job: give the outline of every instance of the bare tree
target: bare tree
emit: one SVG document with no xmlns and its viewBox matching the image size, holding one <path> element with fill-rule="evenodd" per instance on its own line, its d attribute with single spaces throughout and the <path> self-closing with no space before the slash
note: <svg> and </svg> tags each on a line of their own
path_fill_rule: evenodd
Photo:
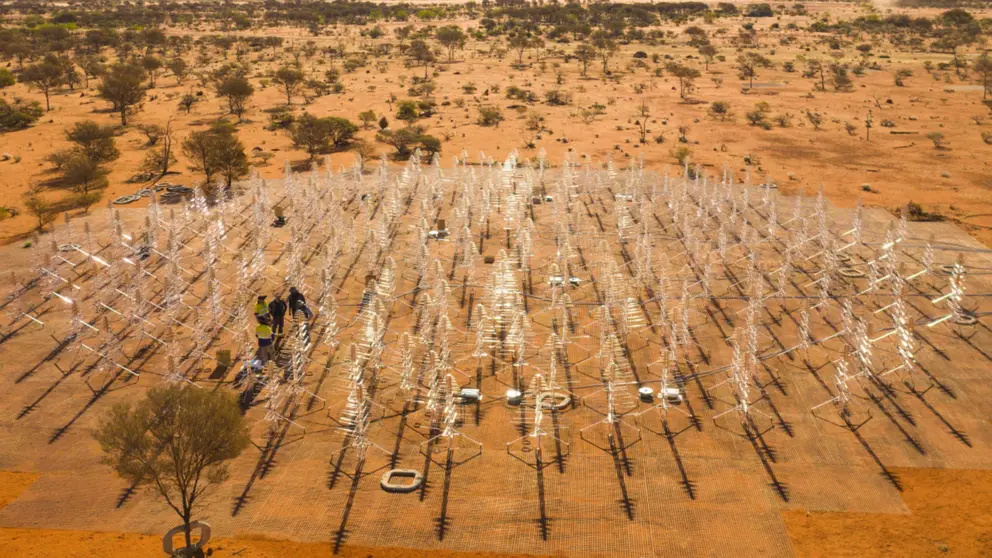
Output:
<svg viewBox="0 0 992 558">
<path fill-rule="evenodd" d="M 638 126 L 639 136 L 639 140 L 642 144 L 646 142 L 646 138 L 648 131 L 648 125 L 650 114 L 650 109 L 647 103 L 647 101 L 643 99 L 638 107 L 636 112 L 637 120 L 635 120 L 635 125 Z"/>
<path fill-rule="evenodd" d="M 171 165 L 177 161 L 174 152 L 174 139 L 171 127 L 172 121 L 171 117 L 165 127 L 160 128 L 161 132 L 156 143 L 160 143 L 158 147 L 154 148 L 147 153 L 143 165 L 144 169 L 148 172 L 154 173 L 159 176 L 163 176 L 167 174 Z"/>
</svg>

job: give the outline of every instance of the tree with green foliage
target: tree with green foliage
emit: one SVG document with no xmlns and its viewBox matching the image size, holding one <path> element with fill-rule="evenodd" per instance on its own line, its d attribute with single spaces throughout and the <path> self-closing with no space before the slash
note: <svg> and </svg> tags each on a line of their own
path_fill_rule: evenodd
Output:
<svg viewBox="0 0 992 558">
<path fill-rule="evenodd" d="M 230 125 L 222 126 L 223 132 L 215 132 L 215 139 L 212 145 L 212 151 L 218 173 L 224 180 L 226 190 L 230 190 L 234 181 L 243 178 L 249 174 L 250 168 L 244 145 L 238 138 L 234 127 Z"/>
<path fill-rule="evenodd" d="M 287 99 L 287 105 L 292 104 L 292 97 L 298 90 L 305 80 L 303 72 L 297 68 L 287 66 L 283 66 L 277 70 L 272 81 L 277 85 L 281 86 Z"/>
<path fill-rule="evenodd" d="M 205 174 L 204 190 L 213 194 L 213 177 L 219 174 L 225 178 L 226 185 L 230 187 L 233 181 L 246 175 L 249 170 L 247 157 L 243 146 L 237 137 L 235 127 L 227 122 L 219 121 L 206 130 L 193 132 L 183 141 L 182 152 L 190 162 L 190 169 Z"/>
<path fill-rule="evenodd" d="M 978 75 L 983 87 L 983 100 L 992 95 L 992 58 L 990 58 L 989 52 L 985 51 L 974 63 L 972 69 Z"/>
<path fill-rule="evenodd" d="M 77 58 L 76 62 L 82 70 L 84 78 L 84 87 L 89 88 L 89 79 L 103 75 L 106 71 L 106 67 L 104 58 L 97 55 L 85 55 Z"/>
<path fill-rule="evenodd" d="M 254 88 L 245 78 L 233 75 L 221 81 L 217 85 L 217 91 L 218 95 L 224 97 L 228 103 L 229 113 L 237 116 L 239 122 L 243 121 L 243 116 L 247 109 L 247 105 L 248 101 L 254 93 Z"/>
<path fill-rule="evenodd" d="M 416 102 L 412 100 L 406 100 L 398 102 L 397 107 L 396 120 L 406 121 L 408 125 L 409 125 L 420 118 L 420 114 Z"/>
<path fill-rule="evenodd" d="M 417 126 L 409 126 L 409 127 L 394 131 L 390 130 L 381 130 L 376 137 L 377 141 L 384 143 L 393 147 L 396 151 L 394 158 L 398 160 L 407 160 L 416 148 L 421 147 L 431 156 L 441 151 L 441 143 L 440 139 L 424 133 L 424 128 Z"/>
<path fill-rule="evenodd" d="M 158 72 L 163 66 L 162 60 L 152 54 L 144 57 L 141 61 L 142 68 L 147 72 L 149 79 L 149 84 L 150 88 L 155 88 L 155 80 Z"/>
<path fill-rule="evenodd" d="M 45 100 L 46 111 L 50 111 L 50 95 L 55 89 L 64 83 L 64 67 L 55 56 L 50 54 L 41 62 L 27 66 L 21 74 L 20 80 L 29 86 L 38 90 L 44 94 Z"/>
<path fill-rule="evenodd" d="M 128 483 L 137 486 L 147 486 L 165 502 L 181 518 L 184 528 L 187 555 L 193 555 L 191 523 L 205 493 L 228 478 L 227 462 L 239 456 L 250 444 L 247 424 L 235 397 L 225 390 L 198 389 L 177 383 L 149 388 L 144 399 L 134 403 L 130 399 L 117 403 L 101 420 L 93 435 L 103 450 L 103 461 Z"/>
<path fill-rule="evenodd" d="M 108 171 L 97 162 L 92 159 L 83 151 L 75 151 L 63 165 L 62 169 L 64 180 L 76 192 L 80 194 L 88 194 L 92 190 L 104 188 L 109 184 L 106 177 Z"/>
<path fill-rule="evenodd" d="M 99 88 L 99 96 L 112 103 L 114 111 L 120 113 L 122 126 L 127 126 L 127 113 L 145 98 L 147 90 L 144 85 L 145 77 L 145 72 L 142 67 L 127 63 L 118 63 L 111 67 L 107 73 L 102 77 L 102 82 Z"/>
<path fill-rule="evenodd" d="M 36 219 L 37 229 L 40 231 L 44 229 L 45 225 L 54 221 L 57 215 L 57 211 L 52 203 L 40 196 L 40 187 L 33 185 L 22 197 L 24 205 L 28 213 Z"/>
<path fill-rule="evenodd" d="M 176 80 L 177 84 L 181 86 L 190 72 L 189 66 L 185 60 L 179 56 L 175 56 L 169 60 L 166 65 L 167 69 L 172 73 Z"/>
<path fill-rule="evenodd" d="M 322 119 L 305 112 L 292 125 L 289 129 L 290 137 L 296 147 L 304 149 L 309 157 L 309 161 L 313 161 L 319 153 L 327 151 L 330 146 L 328 123 Z"/>
<path fill-rule="evenodd" d="M 447 25 L 437 30 L 435 36 L 439 43 L 448 50 L 448 61 L 453 63 L 454 53 L 456 49 L 463 48 L 467 39 L 466 35 L 458 25 Z"/>
<path fill-rule="evenodd" d="M 708 71 L 708 65 L 713 62 L 714 59 L 718 53 L 718 50 L 711 44 L 705 44 L 698 47 L 698 52 L 704 59 L 704 70 Z"/>
<path fill-rule="evenodd" d="M 358 117 L 362 124 L 363 129 L 369 129 L 371 126 L 378 118 L 374 110 L 370 109 L 359 113 Z"/>
<path fill-rule="evenodd" d="M 321 119 L 326 122 L 328 137 L 332 145 L 336 149 L 340 149 L 346 147 L 351 141 L 359 129 L 357 125 L 347 119 L 339 117 L 329 116 Z"/>
<path fill-rule="evenodd" d="M 120 153 L 115 144 L 115 129 L 109 126 L 103 127 L 93 121 L 85 120 L 77 123 L 66 130 L 66 139 L 76 144 L 75 150 L 81 152 L 89 159 L 99 165 L 111 162 L 119 158 Z"/>
<path fill-rule="evenodd" d="M 772 67 L 772 62 L 761 54 L 756 52 L 748 52 L 737 57 L 737 64 L 740 78 L 749 80 L 749 88 L 753 88 L 753 80 L 757 75 L 758 69 Z"/>
<path fill-rule="evenodd" d="M 701 74 L 697 69 L 675 62 L 666 63 L 666 70 L 678 79 L 680 96 L 682 99 L 686 99 L 687 94 L 691 91 L 695 81 Z"/>
<path fill-rule="evenodd" d="M 526 51 L 532 47 L 533 43 L 530 38 L 522 34 L 518 34 L 511 37 L 510 38 L 507 43 L 510 49 L 517 51 L 518 57 L 518 66 L 523 66 L 523 56 Z"/>
<path fill-rule="evenodd" d="M 594 47 L 586 43 L 581 43 L 575 50 L 573 54 L 579 61 L 581 65 L 580 76 L 586 77 L 589 63 L 597 57 L 597 52 Z"/>
<path fill-rule="evenodd" d="M 191 92 L 187 92 L 180 98 L 179 107 L 184 110 L 189 115 L 193 106 L 199 99 Z"/>
<path fill-rule="evenodd" d="M 605 76 L 609 73 L 608 68 L 609 61 L 617 51 L 617 45 L 613 39 L 605 32 L 601 30 L 592 34 L 592 46 L 595 47 L 602 62 L 602 71 Z"/>
<path fill-rule="evenodd" d="M 433 51 L 429 47 L 426 42 L 420 39 L 414 39 L 410 44 L 407 50 L 407 55 L 417 64 L 423 65 L 424 69 L 424 77 L 428 78 L 428 66 L 435 60 Z"/>
</svg>

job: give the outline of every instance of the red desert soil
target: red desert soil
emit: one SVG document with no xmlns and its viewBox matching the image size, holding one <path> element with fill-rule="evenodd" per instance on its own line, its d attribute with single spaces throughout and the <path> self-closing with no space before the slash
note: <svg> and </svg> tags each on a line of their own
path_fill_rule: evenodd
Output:
<svg viewBox="0 0 992 558">
<path fill-rule="evenodd" d="M 790 511 L 782 512 L 796 555 L 802 557 L 871 556 L 915 557 L 920 556 L 992 556 L 992 471 L 908 469 L 894 469 L 904 486 L 903 498 L 912 513 L 905 515 L 857 513 Z M 0 547 L 6 556 L 46 556 L 64 558 L 98 556 L 161 557 L 161 538 L 142 534 L 40 529 L 4 529 L 0 530 Z M 333 556 L 329 543 L 306 543 L 255 538 L 222 539 L 209 544 L 213 557 L 261 558 L 293 556 Z M 393 548 L 346 547 L 336 555 L 345 558 L 423 558 L 480 558 L 506 555 Z M 0 472 L 0 508 L 12 501 L 39 477 L 36 473 Z"/>
<path fill-rule="evenodd" d="M 89 558 L 94 557 L 161 558 L 164 554 L 161 548 L 161 537 L 142 534 L 44 529 L 0 528 L 0 555 L 14 557 L 27 557 Z M 373 548 L 345 546 L 335 556 L 329 543 L 307 543 L 256 538 L 219 538 L 208 544 L 214 558 L 236 557 L 241 558 L 323 557 L 358 558 L 489 558 L 513 556 L 525 557 L 530 555 L 517 555 L 396 548 Z M 41 475 L 35 473 L 0 471 L 0 509 L 13 501 Z"/>
<path fill-rule="evenodd" d="M 810 512 L 795 510 L 782 512 L 796 555 L 802 557 L 870 556 L 905 557 L 930 556 L 992 556 L 992 471 L 899 468 L 893 470 L 904 485 L 903 498 L 911 513 L 906 515 L 830 512 Z"/>
</svg>

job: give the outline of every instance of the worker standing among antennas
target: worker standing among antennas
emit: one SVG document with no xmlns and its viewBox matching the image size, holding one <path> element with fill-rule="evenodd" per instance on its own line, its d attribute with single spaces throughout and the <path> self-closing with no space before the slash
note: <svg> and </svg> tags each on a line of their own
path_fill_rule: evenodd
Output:
<svg viewBox="0 0 992 558">
<path fill-rule="evenodd" d="M 254 306 L 254 313 L 257 320 L 260 324 L 269 320 L 269 307 L 266 301 L 266 295 L 259 295 L 256 303 Z"/>
<path fill-rule="evenodd" d="M 273 331 L 271 326 L 263 320 L 256 327 L 256 334 L 259 349 L 258 354 L 258 358 L 263 364 L 272 359 L 273 353 Z"/>
<path fill-rule="evenodd" d="M 291 287 L 289 296 L 288 297 L 288 303 L 290 311 L 294 313 L 298 311 L 303 313 L 307 320 L 313 319 L 313 313 L 306 304 L 304 295 L 294 287 Z"/>
<path fill-rule="evenodd" d="M 268 310 L 271 315 L 273 332 L 276 337 L 282 337 L 284 326 L 284 319 L 287 309 L 287 305 L 280 295 L 276 294 L 272 302 L 268 303 Z"/>
</svg>

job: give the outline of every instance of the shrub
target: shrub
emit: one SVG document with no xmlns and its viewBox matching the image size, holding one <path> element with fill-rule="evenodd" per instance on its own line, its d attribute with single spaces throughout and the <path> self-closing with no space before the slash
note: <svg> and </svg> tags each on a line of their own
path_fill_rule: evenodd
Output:
<svg viewBox="0 0 992 558">
<path fill-rule="evenodd" d="M 534 102 L 537 100 L 537 96 L 532 91 L 523 89 L 512 85 L 506 88 L 506 98 L 528 102 Z"/>
<path fill-rule="evenodd" d="M 770 107 L 767 103 L 762 102 L 756 104 L 754 110 L 745 113 L 745 117 L 751 125 L 761 127 L 765 129 L 769 129 L 771 125 L 767 122 L 766 117 Z"/>
<path fill-rule="evenodd" d="M 729 103 L 721 101 L 712 102 L 709 111 L 710 116 L 716 119 L 725 120 L 731 115 Z"/>
<path fill-rule="evenodd" d="M 546 103 L 553 106 L 564 106 L 570 104 L 572 95 L 567 92 L 557 89 L 546 91 L 545 96 Z"/>
<path fill-rule="evenodd" d="M 946 144 L 944 134 L 940 132 L 932 132 L 927 134 L 927 138 L 933 143 L 935 149 L 942 149 L 946 148 Z"/>
<path fill-rule="evenodd" d="M 420 118 L 420 114 L 417 107 L 417 102 L 410 100 L 406 100 L 398 103 L 396 117 L 399 120 L 406 121 L 410 123 Z"/>
<path fill-rule="evenodd" d="M 906 212 L 907 219 L 911 221 L 941 221 L 945 218 L 938 212 L 926 212 L 919 203 L 911 201 L 906 204 L 906 206 L 900 209 L 899 213 Z"/>
<path fill-rule="evenodd" d="M 771 17 L 775 14 L 772 8 L 768 3 L 757 4 L 751 5 L 745 15 L 748 17 Z"/>
<path fill-rule="evenodd" d="M 39 102 L 35 101 L 28 102 L 18 98 L 16 98 L 9 104 L 6 99 L 0 98 L 0 132 L 4 132 L 22 130 L 27 128 L 41 117 L 44 112 Z"/>
<path fill-rule="evenodd" d="M 675 160 L 680 164 L 678 165 L 683 165 L 690 159 L 691 155 L 691 149 L 685 146 L 679 146 L 672 148 L 670 153 Z"/>
<path fill-rule="evenodd" d="M 14 85 L 16 81 L 15 77 L 11 71 L 5 68 L 0 68 L 0 89 L 8 87 Z"/>
<path fill-rule="evenodd" d="M 492 126 L 498 127 L 499 124 L 504 118 L 498 107 L 492 106 L 483 106 L 478 109 L 479 113 L 478 124 L 485 127 Z"/>
<path fill-rule="evenodd" d="M 295 121 L 295 116 L 290 108 L 284 107 L 279 107 L 269 112 L 269 124 L 268 129 L 270 130 L 289 129 Z"/>
</svg>

